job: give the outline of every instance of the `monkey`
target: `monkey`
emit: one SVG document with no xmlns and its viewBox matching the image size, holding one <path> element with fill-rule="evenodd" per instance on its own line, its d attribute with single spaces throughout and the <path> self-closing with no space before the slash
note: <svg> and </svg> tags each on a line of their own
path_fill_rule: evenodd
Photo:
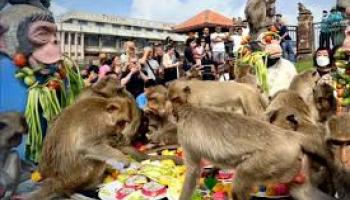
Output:
<svg viewBox="0 0 350 200">
<path fill-rule="evenodd" d="M 0 176 L 0 199 L 9 199 L 14 193 L 20 180 L 21 170 L 22 167 L 20 158 L 16 150 L 12 149 L 20 145 L 22 140 L 22 136 L 26 134 L 28 129 L 27 124 L 24 118 L 20 113 L 14 112 L 8 112 L 6 113 L 0 113 Z"/>
<path fill-rule="evenodd" d="M 236 176 L 234 182 L 235 194 L 238 200 L 244 200 L 249 199 L 249 193 L 254 184 L 259 184 L 265 182 L 272 182 L 287 183 L 292 181 L 297 175 L 301 168 L 301 158 L 304 152 L 314 154 L 320 157 L 325 163 L 329 156 L 328 152 L 321 148 L 318 141 L 298 132 L 293 132 L 279 128 L 266 122 L 247 116 L 235 113 L 224 112 L 216 111 L 211 109 L 198 107 L 188 104 L 178 104 L 179 98 L 172 98 L 171 101 L 174 105 L 174 109 L 173 113 L 177 123 L 178 133 L 178 140 L 185 153 L 184 157 L 187 170 L 184 184 L 179 200 L 189 200 L 196 186 L 196 181 L 200 172 L 200 161 L 204 158 L 220 168 L 236 169 Z"/>
<path fill-rule="evenodd" d="M 306 199 L 306 195 L 314 199 L 323 200 L 346 200 L 350 199 L 350 190 L 349 192 L 350 184 L 350 136 L 349 132 L 350 128 L 350 114 L 345 114 L 340 116 L 332 116 L 326 123 L 326 133 L 325 142 L 327 143 L 327 147 L 331 152 L 331 158 L 332 182 L 336 191 L 336 198 L 334 197 L 335 195 L 328 195 L 323 193 L 316 188 L 311 184 L 307 182 L 303 185 L 298 187 L 294 187 L 291 191 L 298 199 Z"/>
<path fill-rule="evenodd" d="M 308 135 L 321 143 L 323 143 L 325 136 L 325 127 L 320 123 L 315 121 L 312 117 L 311 112 L 308 106 L 297 92 L 289 90 L 284 90 L 277 93 L 273 98 L 270 104 L 266 109 L 267 121 L 272 124 L 287 130 L 296 131 L 300 132 L 304 134 Z M 333 189 L 329 183 L 330 175 L 327 167 L 320 165 L 316 162 L 310 162 L 311 170 L 311 182 L 314 186 L 318 186 L 323 190 L 330 193 Z"/>
<path fill-rule="evenodd" d="M 252 86 L 257 88 L 258 86 L 257 81 L 255 75 L 253 75 L 250 73 L 252 69 L 251 65 L 245 64 L 241 64 L 240 62 L 234 71 L 235 73 L 235 81 L 238 83 L 244 83 Z"/>
<path fill-rule="evenodd" d="M 125 128 L 121 133 L 125 136 L 121 138 L 122 137 L 117 136 L 111 138 L 110 142 L 111 146 L 118 148 L 124 153 L 129 155 L 138 161 L 149 160 L 147 159 L 155 160 L 160 159 L 158 160 L 170 159 L 174 160 L 176 163 L 181 164 L 182 160 L 176 157 L 172 156 L 149 156 L 136 150 L 135 148 L 131 146 L 131 142 L 138 136 L 138 130 L 140 126 L 141 120 L 141 115 L 140 111 L 137 106 L 134 97 L 125 88 L 120 85 L 120 80 L 115 77 L 111 75 L 108 75 L 99 80 L 98 82 L 93 85 L 88 87 L 83 90 L 76 100 L 76 102 L 83 100 L 88 99 L 92 97 L 109 98 L 119 97 L 126 98 L 131 102 L 130 106 L 131 110 L 131 120 L 129 124 Z"/>
<path fill-rule="evenodd" d="M 132 140 L 135 135 L 137 132 L 141 122 L 141 115 L 140 111 L 137 107 L 136 102 L 134 98 L 131 93 L 128 92 L 125 88 L 126 87 L 121 86 L 121 83 L 119 79 L 110 75 L 109 75 L 102 78 L 96 83 L 90 86 L 83 89 L 83 90 L 77 98 L 76 101 L 80 101 L 80 100 L 92 97 L 96 97 L 109 98 L 117 97 L 117 96 L 129 98 L 130 101 L 132 101 L 131 107 L 132 111 L 132 118 L 131 122 L 124 131 L 124 134 L 128 136 Z"/>
<path fill-rule="evenodd" d="M 48 9 L 50 6 L 51 5 L 50 0 L 8 0 L 8 4 L 9 3 L 13 5 L 22 4 L 27 4 L 40 8 L 44 9 Z"/>
<path fill-rule="evenodd" d="M 335 96 L 334 93 L 334 88 L 330 85 L 326 83 L 320 83 L 318 84 L 317 84 L 313 91 L 313 98 L 315 106 L 318 112 L 318 120 L 321 122 L 325 122 L 331 117 L 336 114 L 337 101 Z"/>
<path fill-rule="evenodd" d="M 337 7 L 340 11 L 345 12 L 345 11 L 349 6 L 350 8 L 350 2 L 346 0 L 337 0 Z"/>
<path fill-rule="evenodd" d="M 318 83 L 321 79 L 321 77 L 317 71 L 315 70 L 308 70 L 295 76 L 292 81 L 290 85 L 289 89 L 298 93 L 303 99 L 310 109 L 312 114 L 313 119 L 316 121 L 320 121 L 319 111 L 316 106 L 315 104 L 314 97 L 314 91 Z"/>
<path fill-rule="evenodd" d="M 168 89 L 168 99 L 177 98 L 179 104 L 189 103 L 193 105 L 204 107 L 209 107 L 216 110 L 220 110 L 228 112 L 237 112 L 249 116 L 253 116 L 258 118 L 262 118 L 266 107 L 266 103 L 259 92 L 250 86 L 243 84 L 231 82 L 223 82 L 201 81 L 185 81 L 177 80 L 170 83 Z"/>
<path fill-rule="evenodd" d="M 130 105 L 132 102 L 126 98 L 116 97 L 108 99 L 92 97 L 87 99 L 82 100 L 66 108 L 55 121 L 50 128 L 44 140 L 41 158 L 39 164 L 39 170 L 44 180 L 41 189 L 28 197 L 28 199 L 50 199 L 56 195 L 61 196 L 61 195 L 70 196 L 74 191 L 88 189 L 96 187 L 101 181 L 102 176 L 106 168 L 107 164 L 115 165 L 115 163 L 121 163 L 126 167 L 130 163 L 129 158 L 118 149 L 112 147 L 109 143 L 111 137 L 120 135 L 125 126 L 131 119 L 131 112 Z"/>
<path fill-rule="evenodd" d="M 267 31 L 267 27 L 274 21 L 273 18 L 275 14 L 275 1 L 277 0 L 248 0 L 246 6 L 245 11 L 245 15 L 247 20 L 249 24 L 250 31 L 250 35 L 255 39 L 263 32 Z"/>
</svg>

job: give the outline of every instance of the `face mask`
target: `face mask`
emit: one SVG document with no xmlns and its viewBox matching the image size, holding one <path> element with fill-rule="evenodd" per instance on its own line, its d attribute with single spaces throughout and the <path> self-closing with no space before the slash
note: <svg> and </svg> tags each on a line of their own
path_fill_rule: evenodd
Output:
<svg viewBox="0 0 350 200">
<path fill-rule="evenodd" d="M 321 57 L 317 57 L 316 61 L 318 66 L 321 67 L 326 67 L 330 64 L 330 60 L 329 58 L 324 56 L 319 56 Z"/>
<path fill-rule="evenodd" d="M 267 63 L 267 67 L 270 67 L 275 65 L 280 59 L 281 58 L 268 58 Z"/>
</svg>

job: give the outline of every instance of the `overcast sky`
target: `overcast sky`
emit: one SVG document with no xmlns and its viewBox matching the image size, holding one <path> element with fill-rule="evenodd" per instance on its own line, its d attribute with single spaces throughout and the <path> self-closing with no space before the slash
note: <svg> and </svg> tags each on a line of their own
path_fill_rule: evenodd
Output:
<svg viewBox="0 0 350 200">
<path fill-rule="evenodd" d="M 105 14 L 129 17 L 145 19 L 168 22 L 180 23 L 193 16 L 203 10 L 210 9 L 217 11 L 229 17 L 244 17 L 244 8 L 247 0 L 53 0 L 51 9 L 55 14 L 56 16 L 71 10 L 81 11 Z M 330 10 L 331 6 L 335 6 L 336 0 L 277 0 L 277 11 L 285 16 L 288 24 L 296 24 L 297 20 L 297 3 L 300 2 L 304 3 L 306 7 L 312 11 L 315 17 L 314 21 L 320 21 L 322 10 Z"/>
</svg>

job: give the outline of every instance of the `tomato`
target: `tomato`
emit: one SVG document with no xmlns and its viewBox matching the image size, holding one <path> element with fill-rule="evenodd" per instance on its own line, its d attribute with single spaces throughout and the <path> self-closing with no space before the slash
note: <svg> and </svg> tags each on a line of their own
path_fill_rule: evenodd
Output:
<svg viewBox="0 0 350 200">
<path fill-rule="evenodd" d="M 276 27 L 275 26 L 271 26 L 270 29 L 271 32 L 277 32 L 278 31 Z"/>
<path fill-rule="evenodd" d="M 26 66 L 27 64 L 27 60 L 25 55 L 21 53 L 15 53 L 13 56 L 13 62 L 17 67 L 22 68 Z"/>
<path fill-rule="evenodd" d="M 56 80 L 52 80 L 47 83 L 47 87 L 52 90 L 59 90 L 61 87 L 60 82 Z"/>
<path fill-rule="evenodd" d="M 271 37 L 273 36 L 267 36 L 265 37 L 265 41 L 267 44 L 271 44 L 273 38 Z"/>
</svg>

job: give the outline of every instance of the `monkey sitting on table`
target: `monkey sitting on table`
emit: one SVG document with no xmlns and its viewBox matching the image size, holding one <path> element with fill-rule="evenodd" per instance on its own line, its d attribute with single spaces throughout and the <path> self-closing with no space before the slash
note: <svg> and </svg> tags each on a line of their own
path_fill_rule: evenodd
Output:
<svg viewBox="0 0 350 200">
<path fill-rule="evenodd" d="M 26 122 L 24 118 L 21 114 L 17 113 L 0 113 L 0 199 L 10 199 L 10 198 L 16 190 L 20 177 L 21 161 L 17 152 L 12 149 L 16 147 L 21 143 L 22 139 L 22 135 L 27 134 L 27 126 Z"/>
<path fill-rule="evenodd" d="M 196 181 L 200 172 L 200 163 L 202 159 L 206 159 L 218 167 L 236 169 L 237 174 L 234 183 L 235 192 L 238 200 L 244 200 L 249 199 L 249 193 L 254 185 L 267 181 L 285 183 L 291 182 L 298 174 L 301 168 L 301 159 L 304 152 L 314 154 L 326 161 L 329 156 L 327 151 L 321 148 L 322 144 L 310 137 L 301 133 L 288 131 L 253 118 L 234 113 L 213 111 L 212 109 L 195 107 L 187 103 L 182 103 L 176 95 L 169 98 L 173 106 L 173 113 L 177 123 L 179 144 L 183 147 L 185 154 L 185 161 L 187 169 L 185 181 L 181 195 L 179 200 L 185 200 L 190 199 L 196 186 Z M 183 89 L 185 93 L 191 93 L 190 86 Z"/>
</svg>

